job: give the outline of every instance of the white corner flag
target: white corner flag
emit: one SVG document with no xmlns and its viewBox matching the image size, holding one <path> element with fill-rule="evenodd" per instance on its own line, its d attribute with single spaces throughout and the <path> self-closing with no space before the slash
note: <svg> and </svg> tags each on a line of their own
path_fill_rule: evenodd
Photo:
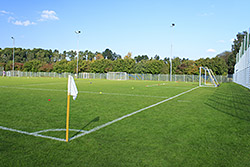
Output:
<svg viewBox="0 0 250 167">
<path fill-rule="evenodd" d="M 66 124 L 66 142 L 70 141 L 69 140 L 69 117 L 70 101 L 70 96 L 73 96 L 74 101 L 75 100 L 77 96 L 78 92 L 74 79 L 70 74 L 68 77 L 68 88 L 67 103 L 67 109 Z"/>
<path fill-rule="evenodd" d="M 74 79 L 70 74 L 68 77 L 68 95 L 74 96 L 73 97 L 74 101 L 75 100 L 77 96 L 78 92 Z"/>
</svg>

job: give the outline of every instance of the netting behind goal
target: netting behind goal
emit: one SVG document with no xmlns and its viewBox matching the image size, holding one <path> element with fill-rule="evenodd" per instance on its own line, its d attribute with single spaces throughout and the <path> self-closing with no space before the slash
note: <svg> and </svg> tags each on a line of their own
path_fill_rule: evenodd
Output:
<svg viewBox="0 0 250 167">
<path fill-rule="evenodd" d="M 108 72 L 107 75 L 107 79 L 110 80 L 127 80 L 128 78 L 128 76 L 126 72 Z"/>
</svg>

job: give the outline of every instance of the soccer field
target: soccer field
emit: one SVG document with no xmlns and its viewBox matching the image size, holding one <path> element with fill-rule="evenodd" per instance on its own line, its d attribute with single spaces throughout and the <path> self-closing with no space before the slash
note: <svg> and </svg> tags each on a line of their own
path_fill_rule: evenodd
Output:
<svg viewBox="0 0 250 167">
<path fill-rule="evenodd" d="M 0 78 L 0 94 L 1 98 L 0 105 L 0 151 L 1 166 L 113 166 L 247 166 L 250 162 L 250 130 L 250 91 L 233 83 L 222 84 L 219 88 L 197 88 L 198 83 L 184 83 L 149 81 L 129 81 L 89 80 L 77 79 L 75 80 L 79 93 L 75 101 L 71 97 L 70 112 L 70 141 L 66 144 L 65 139 L 67 91 L 67 79 L 61 78 Z"/>
</svg>

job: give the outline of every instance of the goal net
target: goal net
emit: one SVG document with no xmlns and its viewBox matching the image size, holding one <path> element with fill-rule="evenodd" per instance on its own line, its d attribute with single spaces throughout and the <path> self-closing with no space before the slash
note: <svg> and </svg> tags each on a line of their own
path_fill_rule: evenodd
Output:
<svg viewBox="0 0 250 167">
<path fill-rule="evenodd" d="M 108 72 L 107 75 L 107 79 L 110 80 L 127 80 L 128 78 L 128 76 L 126 72 Z"/>
<path fill-rule="evenodd" d="M 207 68 L 208 67 L 200 67 L 199 80 L 199 86 L 212 87 L 218 87 L 219 85 L 219 84 L 212 70 Z"/>
</svg>

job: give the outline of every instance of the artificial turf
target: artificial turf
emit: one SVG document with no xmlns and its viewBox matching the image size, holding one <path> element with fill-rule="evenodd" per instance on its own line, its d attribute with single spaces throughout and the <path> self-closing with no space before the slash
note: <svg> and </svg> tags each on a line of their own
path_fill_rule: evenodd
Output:
<svg viewBox="0 0 250 167">
<path fill-rule="evenodd" d="M 129 117 L 99 130 L 68 142 L 69 143 L 27 135 L 0 129 L 0 166 L 6 166 L 125 166 L 245 166 L 250 165 L 250 130 L 250 107 L 250 94 L 249 90 L 234 83 L 225 83 L 217 88 L 199 88 L 166 102 Z M 197 86 L 199 83 L 183 83 L 148 81 L 125 81 L 89 80 L 77 79 L 76 83 L 79 93 L 75 101 L 71 100 L 70 117 L 70 128 L 75 129 L 89 130 L 120 117 L 174 96 Z M 62 78 L 25 78 L 0 78 L 0 126 L 31 132 L 48 129 L 65 128 L 66 112 L 66 96 L 67 80 Z M 47 132 L 43 135 L 65 138 L 64 132 Z M 70 137 L 74 136 L 77 132 L 70 132 Z"/>
</svg>

